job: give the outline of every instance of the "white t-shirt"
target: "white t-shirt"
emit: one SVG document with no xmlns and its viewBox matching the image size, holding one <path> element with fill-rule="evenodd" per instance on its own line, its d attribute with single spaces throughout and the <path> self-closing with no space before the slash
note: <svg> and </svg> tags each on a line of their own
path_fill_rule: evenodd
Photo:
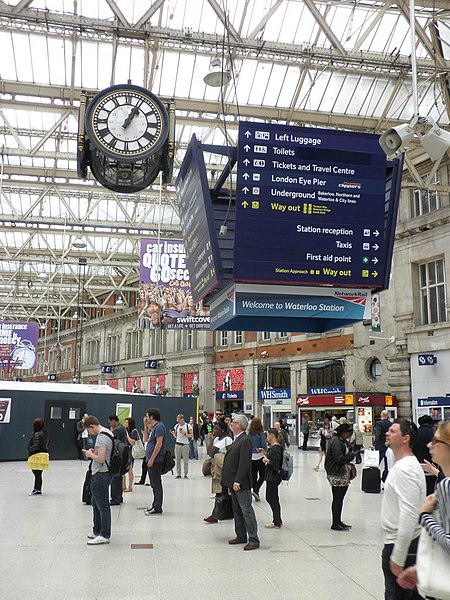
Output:
<svg viewBox="0 0 450 600">
<path fill-rule="evenodd" d="M 418 520 L 420 508 L 426 496 L 426 485 L 424 472 L 415 456 L 407 456 L 398 460 L 390 469 L 385 483 L 383 499 L 381 509 L 381 525 L 384 532 L 384 544 L 395 544 L 390 559 L 400 566 L 404 566 L 406 561 L 408 549 L 413 539 L 417 538 L 420 534 L 421 527 Z"/>
<path fill-rule="evenodd" d="M 228 436 L 223 437 L 225 438 L 220 439 L 216 437 L 217 438 L 214 438 L 213 446 L 217 448 L 218 448 L 218 452 L 221 453 L 225 454 L 227 451 L 227 447 L 229 447 L 233 442 L 233 440 Z"/>
<path fill-rule="evenodd" d="M 192 433 L 192 427 L 188 423 L 184 423 L 183 425 L 178 424 L 175 426 L 176 434 L 176 443 L 181 444 L 189 444 L 189 442 L 188 433 Z"/>
</svg>

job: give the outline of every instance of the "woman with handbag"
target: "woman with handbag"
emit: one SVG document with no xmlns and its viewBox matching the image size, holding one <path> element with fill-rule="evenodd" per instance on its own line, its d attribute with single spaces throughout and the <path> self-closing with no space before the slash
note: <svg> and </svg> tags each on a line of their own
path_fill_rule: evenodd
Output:
<svg viewBox="0 0 450 600">
<path fill-rule="evenodd" d="M 140 458 L 142 459 L 145 454 L 142 441 L 136 427 L 134 418 L 130 417 L 125 419 L 125 427 L 127 439 L 132 457 L 130 469 L 129 469 L 128 473 L 123 476 L 123 492 L 133 492 L 132 488 L 134 479 L 133 467 L 135 458 Z M 142 449 L 141 456 L 136 455 L 138 448 Z M 128 487 L 126 484 L 126 478 L 128 474 Z"/>
<path fill-rule="evenodd" d="M 405 569 L 397 579 L 397 583 L 406 589 L 413 589 L 416 585 L 423 596 L 435 598 L 437 600 L 450 600 L 450 421 L 440 422 L 434 436 L 428 444 L 431 456 L 433 462 L 439 465 L 445 477 L 437 483 L 435 494 L 429 495 L 422 506 L 419 517 L 419 521 L 423 528 L 420 536 L 417 554 L 416 565 Z M 435 513 L 437 508 L 439 515 Z"/>
<path fill-rule="evenodd" d="M 28 444 L 28 467 L 32 470 L 34 477 L 34 486 L 32 491 L 29 496 L 42 495 L 42 471 L 48 469 L 49 461 L 48 447 L 49 437 L 44 425 L 44 421 L 40 418 L 36 418 L 33 422 L 32 431 L 32 435 Z"/>
<path fill-rule="evenodd" d="M 212 492 L 215 493 L 215 502 L 228 495 L 228 488 L 222 486 L 221 481 L 224 458 L 228 447 L 234 442 L 227 434 L 227 425 L 223 419 L 216 421 L 212 432 L 213 440 L 212 444 L 208 448 L 208 454 L 212 459 L 211 464 L 212 486 Z M 203 520 L 207 523 L 217 523 L 219 519 L 212 514 Z"/>
<path fill-rule="evenodd" d="M 349 447 L 348 441 L 353 433 L 353 429 L 350 424 L 345 423 L 340 425 L 334 430 L 334 434 L 330 441 L 327 451 L 325 461 L 325 470 L 327 474 L 327 478 L 332 488 L 332 522 L 331 529 L 335 531 L 349 531 L 351 526 L 344 523 L 341 519 L 344 498 L 346 494 L 351 480 L 356 474 L 356 466 L 350 464 L 355 455 Z"/>
</svg>

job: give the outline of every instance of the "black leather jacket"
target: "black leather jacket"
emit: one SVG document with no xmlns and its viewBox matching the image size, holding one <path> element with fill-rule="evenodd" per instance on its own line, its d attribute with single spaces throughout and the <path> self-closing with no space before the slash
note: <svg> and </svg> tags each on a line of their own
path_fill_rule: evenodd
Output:
<svg viewBox="0 0 450 600">
<path fill-rule="evenodd" d="M 352 451 L 348 449 L 348 444 L 344 439 L 334 434 L 329 444 L 325 459 L 325 470 L 328 475 L 342 475 L 345 471 L 345 465 L 351 462 L 355 455 Z"/>
<path fill-rule="evenodd" d="M 49 440 L 47 432 L 42 430 L 33 433 L 28 444 L 28 452 L 29 456 L 42 452 L 48 452 L 48 440 Z"/>
</svg>

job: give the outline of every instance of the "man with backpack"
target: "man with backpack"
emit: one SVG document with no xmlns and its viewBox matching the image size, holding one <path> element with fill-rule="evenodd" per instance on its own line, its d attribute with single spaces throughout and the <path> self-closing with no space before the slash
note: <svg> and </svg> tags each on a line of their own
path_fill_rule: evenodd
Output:
<svg viewBox="0 0 450 600">
<path fill-rule="evenodd" d="M 89 415 L 84 421 L 85 428 L 91 436 L 96 436 L 95 448 L 91 449 L 82 449 L 85 457 L 92 460 L 92 476 L 91 487 L 93 514 L 93 526 L 92 533 L 88 535 L 87 545 L 94 545 L 107 544 L 110 542 L 111 530 L 111 514 L 109 500 L 109 488 L 112 478 L 107 463 L 111 458 L 113 443 L 109 430 L 101 426 L 98 420 L 95 416 Z M 98 435 L 104 431 L 105 435 Z"/>
<path fill-rule="evenodd" d="M 111 498 L 110 505 L 115 506 L 120 505 L 123 501 L 123 495 L 122 474 L 113 475 L 111 483 Z M 108 420 L 114 437 L 127 445 L 127 440 L 125 427 L 120 423 L 117 415 L 109 415 Z"/>
</svg>

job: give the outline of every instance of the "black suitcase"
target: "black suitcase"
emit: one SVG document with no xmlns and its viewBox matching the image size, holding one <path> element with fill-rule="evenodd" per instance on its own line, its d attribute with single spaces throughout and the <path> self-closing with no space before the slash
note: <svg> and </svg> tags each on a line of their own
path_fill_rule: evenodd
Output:
<svg viewBox="0 0 450 600">
<path fill-rule="evenodd" d="M 231 496 L 227 495 L 219 498 L 216 498 L 214 508 L 212 514 L 212 516 L 219 520 L 219 521 L 224 520 L 233 519 L 233 514 Z"/>
<path fill-rule="evenodd" d="M 361 488 L 363 492 L 370 493 L 380 493 L 381 489 L 381 473 L 379 467 L 367 467 L 362 470 L 362 479 Z"/>
<path fill-rule="evenodd" d="M 82 503 L 85 503 L 86 505 L 90 505 L 92 504 L 91 493 L 91 487 L 92 473 L 90 468 L 87 470 L 82 490 Z"/>
</svg>

